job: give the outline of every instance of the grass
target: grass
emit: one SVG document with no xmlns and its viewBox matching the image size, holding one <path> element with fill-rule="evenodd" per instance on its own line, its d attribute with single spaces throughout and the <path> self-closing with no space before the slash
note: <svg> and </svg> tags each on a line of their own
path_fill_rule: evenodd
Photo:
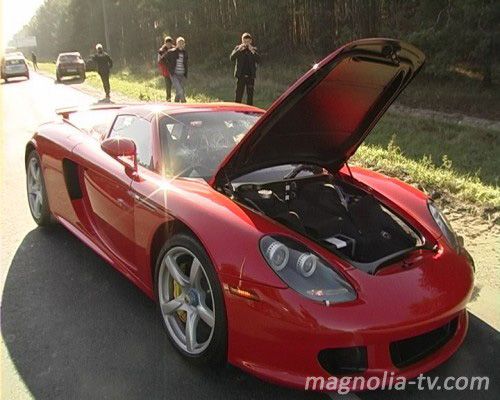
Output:
<svg viewBox="0 0 500 400">
<path fill-rule="evenodd" d="M 231 77 L 231 68 L 226 68 L 222 73 L 210 74 L 205 67 L 191 67 L 187 87 L 187 102 L 222 101 L 234 101 L 234 81 Z M 132 98 L 144 101 L 165 101 L 165 91 L 164 80 L 155 70 L 146 72 L 125 69 L 111 73 L 110 82 L 112 92 L 118 92 Z M 290 69 L 285 72 L 276 67 L 268 67 L 259 74 L 254 102 L 257 106 L 265 108 L 287 88 L 301 73 Z M 102 85 L 99 76 L 93 72 L 88 72 L 86 83 L 95 88 L 102 89 Z M 40 70 L 55 76 L 55 64 L 49 63 L 38 63 Z"/>
<path fill-rule="evenodd" d="M 418 186 L 430 193 L 445 194 L 458 204 L 464 201 L 471 205 L 479 206 L 489 214 L 500 212 L 500 192 L 498 175 L 500 168 L 499 132 L 490 130 L 474 128 L 423 118 L 392 114 L 387 114 L 381 120 L 366 141 L 353 158 L 354 163 L 397 177 Z M 206 68 L 200 67 L 191 69 L 188 84 L 188 101 L 193 102 L 223 100 L 233 100 L 234 81 L 229 68 L 219 73 L 209 73 Z M 147 73 L 128 70 L 122 70 L 111 75 L 112 92 L 119 92 L 131 98 L 147 101 L 162 101 L 165 97 L 163 78 L 153 71 Z M 257 82 L 255 103 L 259 106 L 266 107 L 277 97 L 303 72 L 290 68 L 282 69 L 270 66 L 260 71 Z M 413 105 L 428 109 L 428 104 L 424 100 L 426 91 L 431 89 L 417 87 L 417 94 L 412 101 L 421 96 L 422 102 Z M 94 73 L 88 73 L 86 84 L 101 89 L 100 78 Z M 43 71 L 54 74 L 54 64 L 38 64 Z M 446 90 L 441 96 L 442 102 L 452 102 L 449 98 L 451 94 Z M 470 98 L 476 98 L 473 92 Z"/>
<path fill-rule="evenodd" d="M 420 159 L 412 159 L 407 157 L 399 147 L 390 142 L 386 148 L 376 145 L 364 145 L 359 148 L 352 161 L 358 165 L 372 169 L 397 178 L 409 183 L 430 194 L 434 197 L 444 199 L 447 195 L 446 202 L 453 202 L 463 208 L 463 202 L 483 208 L 479 211 L 484 211 L 488 214 L 494 214 L 500 210 L 500 187 L 486 184 L 474 175 L 462 174 L 453 169 L 450 164 L 437 165 L 433 164 L 429 157 L 424 156 Z"/>
<path fill-rule="evenodd" d="M 367 137 L 366 144 L 386 147 L 391 143 L 402 149 L 406 158 L 419 161 L 423 156 L 427 156 L 431 164 L 437 166 L 443 165 L 459 174 L 476 176 L 481 182 L 498 187 L 499 179 L 500 163 L 499 159 L 500 151 L 500 132 L 491 130 L 437 121 L 429 119 L 387 113 L 379 122 L 372 133 Z"/>
</svg>

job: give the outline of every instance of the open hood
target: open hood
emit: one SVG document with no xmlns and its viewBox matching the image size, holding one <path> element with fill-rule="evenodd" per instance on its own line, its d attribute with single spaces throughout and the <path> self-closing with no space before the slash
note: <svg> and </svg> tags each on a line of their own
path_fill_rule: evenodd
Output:
<svg viewBox="0 0 500 400">
<path fill-rule="evenodd" d="M 291 163 L 299 163 L 319 165 L 334 173 L 349 159 L 390 105 L 408 84 L 423 65 L 425 57 L 421 51 L 409 44 L 392 39 L 376 38 L 356 41 L 342 47 L 318 63 L 279 97 L 222 162 L 212 180 L 212 184 L 219 186 L 247 173 L 267 167 Z"/>
</svg>

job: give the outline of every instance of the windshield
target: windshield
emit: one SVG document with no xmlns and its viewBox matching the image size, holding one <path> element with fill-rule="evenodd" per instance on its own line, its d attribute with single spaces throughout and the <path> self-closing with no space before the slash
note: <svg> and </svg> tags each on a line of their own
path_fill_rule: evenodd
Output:
<svg viewBox="0 0 500 400">
<path fill-rule="evenodd" d="M 20 59 L 8 59 L 10 60 L 6 60 L 6 65 L 17 65 L 24 64 L 24 60 Z"/>
<path fill-rule="evenodd" d="M 168 175 L 174 175 L 187 177 L 207 179 L 213 175 L 217 167 L 234 146 L 241 140 L 244 135 L 255 123 L 261 114 L 252 112 L 224 111 L 214 111 L 210 112 L 192 112 L 170 116 L 166 116 L 160 119 L 160 136 L 162 148 Z"/>
<path fill-rule="evenodd" d="M 62 55 L 60 56 L 59 57 L 59 62 L 62 63 L 74 63 L 78 62 L 81 58 L 80 56 L 76 55 Z"/>
</svg>

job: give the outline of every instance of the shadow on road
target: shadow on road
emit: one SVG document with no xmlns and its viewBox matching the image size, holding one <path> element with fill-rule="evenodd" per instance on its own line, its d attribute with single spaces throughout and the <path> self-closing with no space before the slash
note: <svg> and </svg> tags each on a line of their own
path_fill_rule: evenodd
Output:
<svg viewBox="0 0 500 400">
<path fill-rule="evenodd" d="M 288 390 L 262 382 L 230 366 L 218 372 L 190 365 L 172 348 L 157 317 L 154 303 L 63 228 L 57 227 L 33 230 L 24 239 L 13 259 L 6 281 L 2 302 L 2 334 L 12 360 L 21 378 L 36 399 L 90 399 L 99 398 L 142 399 L 207 398 L 269 399 L 320 398 L 320 396 Z"/>
<path fill-rule="evenodd" d="M 230 366 L 220 371 L 216 371 L 190 365 L 171 347 L 155 311 L 155 305 L 132 284 L 60 226 L 49 229 L 35 229 L 26 236 L 14 256 L 6 281 L 2 302 L 2 335 L 17 371 L 36 399 L 88 399 L 92 398 L 149 399 L 199 398 L 204 399 L 280 399 L 324 398 L 323 396 L 289 390 L 265 383 Z M 469 333 L 462 348 L 446 363 L 429 373 L 430 377 L 463 376 L 490 376 L 490 388 L 487 392 L 453 391 L 419 391 L 410 385 L 405 392 L 388 392 L 382 391 L 357 394 L 361 399 L 447 399 L 451 396 L 456 399 L 497 399 L 499 375 L 497 362 L 500 358 L 500 334 L 480 319 L 471 315 Z"/>
<path fill-rule="evenodd" d="M 78 76 L 74 76 L 76 77 L 66 78 L 62 78 L 60 81 L 54 80 L 55 85 L 56 84 L 61 84 L 68 85 L 77 84 L 81 84 L 85 82 L 85 79 Z"/>
<path fill-rule="evenodd" d="M 9 78 L 8 80 L 2 80 L 1 85 L 5 85 L 14 83 L 28 81 L 29 79 L 25 77 L 17 77 L 13 78 Z"/>
</svg>

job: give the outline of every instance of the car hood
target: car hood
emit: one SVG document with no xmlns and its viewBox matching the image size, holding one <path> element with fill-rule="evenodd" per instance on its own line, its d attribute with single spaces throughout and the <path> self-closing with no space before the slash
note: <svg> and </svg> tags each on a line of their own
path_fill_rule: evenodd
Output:
<svg viewBox="0 0 500 400">
<path fill-rule="evenodd" d="M 394 39 L 377 38 L 359 40 L 345 45 L 315 65 L 283 94 L 272 105 L 221 163 L 210 183 L 219 186 L 247 173 L 263 168 L 290 163 L 298 163 L 319 165 L 334 173 L 349 159 L 390 105 L 413 78 L 423 65 L 425 58 L 424 54 L 412 45 Z"/>
</svg>

